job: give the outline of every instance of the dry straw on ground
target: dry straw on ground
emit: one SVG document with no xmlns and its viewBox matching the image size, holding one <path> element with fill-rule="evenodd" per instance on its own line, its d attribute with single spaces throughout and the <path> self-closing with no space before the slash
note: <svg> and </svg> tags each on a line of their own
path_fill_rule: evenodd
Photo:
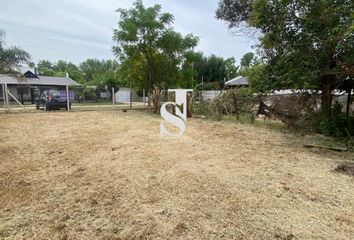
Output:
<svg viewBox="0 0 354 240">
<path fill-rule="evenodd" d="M 353 177 L 329 171 L 335 162 L 353 159 L 352 154 L 304 148 L 298 135 L 272 131 L 260 126 L 220 122 L 214 123 L 199 119 L 189 119 L 185 132 L 181 137 L 159 136 L 161 118 L 138 112 L 105 111 L 101 112 L 57 112 L 29 114 L 0 115 L 0 238 L 17 239 L 354 239 L 354 198 Z M 169 129 L 172 127 L 164 122 Z"/>
</svg>

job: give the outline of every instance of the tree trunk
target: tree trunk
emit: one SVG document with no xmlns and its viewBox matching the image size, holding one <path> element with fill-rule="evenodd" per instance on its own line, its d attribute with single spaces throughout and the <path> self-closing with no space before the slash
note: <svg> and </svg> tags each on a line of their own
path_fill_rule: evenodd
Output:
<svg viewBox="0 0 354 240">
<path fill-rule="evenodd" d="M 193 112 L 193 94 L 191 93 L 187 93 L 187 118 L 192 118 Z"/>
<path fill-rule="evenodd" d="M 152 107 L 151 106 L 151 93 L 152 92 L 148 91 L 148 108 Z"/>
<path fill-rule="evenodd" d="M 348 95 L 347 99 L 346 112 L 346 117 L 350 116 L 349 115 L 350 103 L 351 98 L 351 94 L 353 87 L 353 82 L 354 80 L 349 80 L 351 81 L 350 84 L 349 91 L 347 91 Z"/>
<path fill-rule="evenodd" d="M 236 98 L 234 93 L 233 92 L 233 97 L 235 109 L 235 114 L 236 120 L 239 120 L 239 114 L 237 104 Z"/>
<path fill-rule="evenodd" d="M 322 91 L 322 105 L 321 109 L 323 116 L 328 116 L 328 118 L 331 114 L 331 107 L 332 99 L 331 92 L 332 80 L 332 76 L 328 75 L 326 75 L 323 77 L 322 84 L 323 82 Z"/>
<path fill-rule="evenodd" d="M 349 115 L 350 101 L 350 97 L 352 93 L 352 89 L 350 89 L 348 93 L 347 106 L 347 108 L 345 114 L 348 118 Z"/>
<path fill-rule="evenodd" d="M 154 91 L 153 89 L 154 97 L 154 103 L 153 101 L 154 109 L 154 113 L 159 113 L 160 109 L 159 110 L 160 106 L 160 97 L 161 89 L 156 87 L 155 85 L 154 87 Z"/>
</svg>

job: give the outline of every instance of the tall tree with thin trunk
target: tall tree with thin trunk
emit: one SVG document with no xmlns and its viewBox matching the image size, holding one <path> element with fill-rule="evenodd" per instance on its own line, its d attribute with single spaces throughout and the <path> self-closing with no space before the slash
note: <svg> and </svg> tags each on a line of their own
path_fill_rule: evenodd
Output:
<svg viewBox="0 0 354 240">
<path fill-rule="evenodd" d="M 144 71 L 140 80 L 146 81 L 143 85 L 147 86 L 147 91 L 151 93 L 154 88 L 160 91 L 178 70 L 178 65 L 182 63 L 186 52 L 194 48 L 199 43 L 199 38 L 190 34 L 183 36 L 179 33 L 173 30 L 172 26 L 174 19 L 173 15 L 169 13 L 161 13 L 161 5 L 156 4 L 152 7 L 145 8 L 141 0 L 138 0 L 133 3 L 133 8 L 129 9 L 118 9 L 117 11 L 120 15 L 120 19 L 118 23 L 118 28 L 113 31 L 113 40 L 118 44 L 111 49 L 122 62 L 126 61 L 129 63 L 120 65 L 129 68 L 139 68 L 139 72 Z M 127 69 L 121 71 L 129 73 L 133 72 Z M 137 70 L 132 71 L 137 73 Z"/>
</svg>

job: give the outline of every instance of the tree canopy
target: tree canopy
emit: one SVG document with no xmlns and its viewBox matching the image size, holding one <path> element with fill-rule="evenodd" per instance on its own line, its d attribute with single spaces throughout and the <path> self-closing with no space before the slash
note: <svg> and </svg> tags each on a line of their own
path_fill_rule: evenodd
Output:
<svg viewBox="0 0 354 240">
<path fill-rule="evenodd" d="M 203 52 L 195 53 L 194 60 L 193 59 L 194 64 L 194 68 L 198 73 L 197 82 L 202 84 L 202 77 L 204 83 L 214 82 L 218 82 L 219 84 L 223 86 L 224 82 L 234 78 L 238 75 L 239 66 L 236 66 L 236 61 L 234 57 L 229 58 L 225 60 L 223 57 L 212 54 L 209 56 L 204 56 Z"/>
<path fill-rule="evenodd" d="M 112 51 L 114 52 L 121 62 L 120 69 L 121 76 L 129 79 L 133 73 L 134 79 L 134 85 L 139 85 L 145 88 L 151 92 L 154 86 L 161 89 L 163 85 L 175 85 L 180 76 L 179 67 L 187 57 L 187 53 L 195 47 L 199 43 L 199 38 L 190 33 L 184 36 L 174 30 L 172 26 L 174 19 L 173 15 L 169 13 L 161 13 L 162 7 L 157 4 L 152 7 L 145 8 L 141 0 L 139 0 L 133 3 L 133 8 L 129 9 L 118 9 L 117 12 L 121 15 L 118 24 L 118 28 L 113 31 L 113 40 L 118 44 L 112 47 Z"/>
<path fill-rule="evenodd" d="M 22 74 L 20 73 L 19 66 L 21 64 L 31 64 L 31 58 L 30 54 L 18 47 L 14 46 L 6 47 L 5 44 L 5 37 L 6 35 L 4 30 L 0 29 L 0 74 L 9 74 L 17 77 L 21 77 Z"/>
<path fill-rule="evenodd" d="M 353 0 L 331 0 L 313 1 L 297 0 L 293 1 L 249 0 L 221 0 L 216 13 L 216 17 L 227 22 L 230 28 L 237 28 L 250 30 L 259 34 L 259 52 L 267 65 L 262 70 L 263 77 L 259 82 L 255 82 L 256 88 L 270 90 L 283 88 L 314 89 L 322 90 L 322 105 L 331 106 L 331 90 L 336 88 L 349 76 L 353 76 L 354 67 L 354 11 Z"/>
</svg>

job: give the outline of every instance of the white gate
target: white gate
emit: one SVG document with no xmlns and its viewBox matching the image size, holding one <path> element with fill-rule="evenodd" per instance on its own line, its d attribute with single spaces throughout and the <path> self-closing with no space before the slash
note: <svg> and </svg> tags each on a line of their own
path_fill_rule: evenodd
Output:
<svg viewBox="0 0 354 240">
<path fill-rule="evenodd" d="M 117 92 L 116 92 L 115 96 L 116 94 L 115 100 L 116 98 L 116 102 L 130 102 L 130 91 L 127 91 L 121 90 Z"/>
</svg>

